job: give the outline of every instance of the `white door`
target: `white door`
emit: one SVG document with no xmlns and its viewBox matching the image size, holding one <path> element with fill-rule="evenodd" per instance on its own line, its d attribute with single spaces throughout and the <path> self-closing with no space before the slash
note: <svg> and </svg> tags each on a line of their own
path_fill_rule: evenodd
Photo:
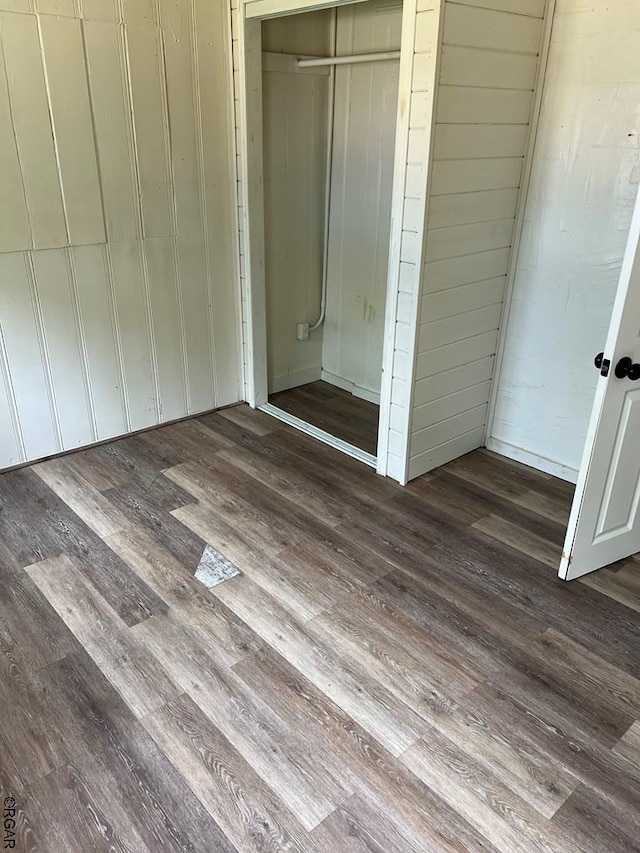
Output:
<svg viewBox="0 0 640 853">
<path fill-rule="evenodd" d="M 568 581 L 640 551 L 640 193 L 637 200 L 607 340 L 580 472 L 568 528 L 559 575 Z"/>
</svg>

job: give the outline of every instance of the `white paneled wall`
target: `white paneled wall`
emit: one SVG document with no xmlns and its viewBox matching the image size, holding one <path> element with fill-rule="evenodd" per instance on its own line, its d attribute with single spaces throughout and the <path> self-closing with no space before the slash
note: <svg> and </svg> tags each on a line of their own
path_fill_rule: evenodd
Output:
<svg viewBox="0 0 640 853">
<path fill-rule="evenodd" d="M 435 118 L 435 137 L 427 217 L 427 230 L 413 394 L 409 478 L 415 477 L 478 446 L 484 441 L 491 384 L 525 154 L 527 150 L 546 0 L 445 0 L 442 54 Z"/>
<path fill-rule="evenodd" d="M 383 397 L 385 392 L 385 383 L 389 381 L 391 403 L 388 420 L 382 410 L 379 441 L 386 456 L 386 474 L 403 483 L 407 478 L 408 440 L 410 436 L 413 364 L 417 327 L 417 305 L 419 293 L 423 250 L 422 244 L 430 173 L 429 167 L 434 139 L 432 118 L 435 100 L 436 82 L 439 65 L 438 48 L 442 23 L 441 0 L 405 0 L 405 8 L 410 13 L 403 15 L 403 42 L 408 38 L 413 45 L 413 54 L 400 65 L 400 92 L 404 91 L 405 75 L 411 92 L 408 104 L 400 100 L 399 117 L 401 131 L 408 129 L 405 148 L 398 152 L 406 165 L 406 182 L 399 192 L 402 211 L 400 228 L 392 229 L 391 256 L 397 251 L 394 240 L 399 242 L 399 266 L 397 279 L 389 283 L 388 303 L 395 326 L 391 343 L 386 343 L 393 351 L 391 377 L 383 375 Z"/>
<path fill-rule="evenodd" d="M 235 166 L 238 244 L 239 250 L 241 314 L 242 372 L 245 400 L 253 401 L 255 396 L 254 381 L 249 356 L 249 344 L 251 337 L 251 316 L 247 277 L 248 250 L 245 218 L 246 214 L 244 203 L 244 189 L 242 179 L 242 168 L 246 163 L 246 153 L 244 149 L 241 130 L 243 109 L 242 90 L 242 73 L 240 67 L 240 43 L 239 0 L 229 0 L 231 11 L 232 56 L 234 104 L 233 115 L 235 139 L 236 162 Z"/>
<path fill-rule="evenodd" d="M 377 403 L 380 394 L 389 250 L 389 239 L 397 113 L 399 61 L 390 61 L 336 67 L 336 89 L 328 267 L 327 317 L 324 327 L 322 361 L 323 377 Z M 337 10 L 337 54 L 344 55 L 401 49 L 402 3 L 388 0 L 373 0 Z"/>
<path fill-rule="evenodd" d="M 235 284 L 236 235 L 228 8 L 222 0 L 125 0 L 38 0 L 0 0 L 0 403 L 0 467 L 7 467 L 238 400 L 241 376 Z"/>
<path fill-rule="evenodd" d="M 265 270 L 267 311 L 267 354 L 269 390 L 274 392 L 319 379 L 321 373 L 323 328 L 311 333 L 309 340 L 300 342 L 296 337 L 296 323 L 315 323 L 320 313 L 323 268 L 328 119 L 329 71 L 327 67 L 299 69 L 295 66 L 295 55 L 327 55 L 330 51 L 330 11 L 317 11 L 263 22 L 263 105 Z"/>
</svg>

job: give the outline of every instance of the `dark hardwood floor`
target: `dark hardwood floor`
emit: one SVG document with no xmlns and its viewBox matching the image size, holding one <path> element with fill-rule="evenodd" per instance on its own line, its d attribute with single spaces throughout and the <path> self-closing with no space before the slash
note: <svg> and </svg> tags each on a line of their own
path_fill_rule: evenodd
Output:
<svg viewBox="0 0 640 853">
<path fill-rule="evenodd" d="M 323 381 L 317 381 L 296 388 L 270 395 L 269 402 L 283 410 L 326 432 L 351 444 L 375 456 L 377 452 L 379 406 L 359 398 L 344 390 Z"/>
<path fill-rule="evenodd" d="M 342 455 L 242 405 L 0 476 L 0 786 L 5 804 L 16 801 L 18 851 L 130 851 L 366 853 L 491 853 L 629 853 L 640 848 L 640 563 L 633 559 L 571 585 L 557 581 L 556 572 L 571 496 L 569 485 L 479 450 L 402 489 Z M 193 577 L 207 544 L 238 565 L 241 575 L 209 590 Z"/>
</svg>

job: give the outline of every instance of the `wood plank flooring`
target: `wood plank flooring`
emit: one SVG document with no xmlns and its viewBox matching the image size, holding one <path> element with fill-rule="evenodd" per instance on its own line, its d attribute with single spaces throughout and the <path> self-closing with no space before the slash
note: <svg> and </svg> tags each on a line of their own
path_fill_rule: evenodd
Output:
<svg viewBox="0 0 640 853">
<path fill-rule="evenodd" d="M 344 390 L 323 381 L 318 381 L 296 388 L 270 395 L 269 402 L 288 413 L 345 441 L 375 456 L 377 452 L 379 409 L 377 405 L 359 398 Z"/>
<path fill-rule="evenodd" d="M 226 853 L 477 853 L 627 853 L 640 850 L 640 564 L 635 558 L 568 585 L 555 577 L 572 492 L 570 485 L 479 450 L 402 489 L 354 461 L 265 416 L 240 406 L 0 476 L 0 790 L 17 802 L 16 850 Z M 207 544 L 235 563 L 242 574 L 208 590 L 193 576 Z"/>
</svg>

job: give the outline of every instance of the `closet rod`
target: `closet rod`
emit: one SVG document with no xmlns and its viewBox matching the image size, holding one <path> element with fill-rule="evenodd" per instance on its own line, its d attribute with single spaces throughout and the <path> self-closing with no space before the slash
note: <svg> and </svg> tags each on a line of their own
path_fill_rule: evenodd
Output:
<svg viewBox="0 0 640 853">
<path fill-rule="evenodd" d="M 296 64 L 299 68 L 325 66 L 329 66 L 391 60 L 400 59 L 400 50 L 396 51 L 392 51 L 333 57 L 304 59 L 298 59 Z"/>
</svg>

